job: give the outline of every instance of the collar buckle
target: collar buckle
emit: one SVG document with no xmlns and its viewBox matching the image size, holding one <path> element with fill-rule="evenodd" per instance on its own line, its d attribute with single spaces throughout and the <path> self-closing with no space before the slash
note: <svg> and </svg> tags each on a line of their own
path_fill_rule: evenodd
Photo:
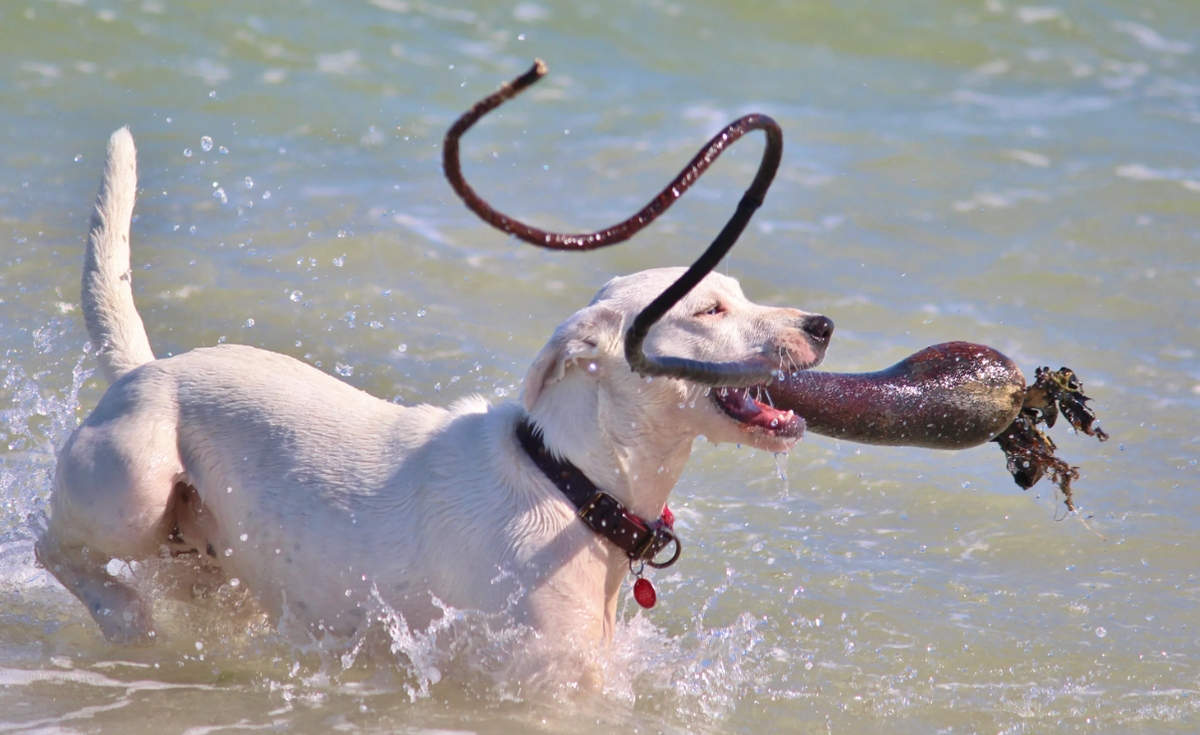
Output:
<svg viewBox="0 0 1200 735">
<path fill-rule="evenodd" d="M 603 491 L 597 491 L 588 503 L 579 509 L 578 515 L 582 521 L 597 533 L 608 538 L 624 551 L 631 562 L 641 561 L 655 568 L 665 568 L 674 564 L 681 554 L 681 543 L 668 522 L 662 518 L 650 523 L 629 512 L 616 498 Z M 664 562 L 655 562 L 655 557 L 670 544 L 675 545 L 674 554 Z"/>
</svg>

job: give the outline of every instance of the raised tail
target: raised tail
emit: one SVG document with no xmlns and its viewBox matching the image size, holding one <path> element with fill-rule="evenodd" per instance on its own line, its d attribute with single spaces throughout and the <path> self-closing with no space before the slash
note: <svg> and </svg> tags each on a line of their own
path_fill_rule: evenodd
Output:
<svg viewBox="0 0 1200 735">
<path fill-rule="evenodd" d="M 115 131 L 110 138 L 102 180 L 90 221 L 82 281 L 82 310 L 92 345 L 97 349 L 100 366 L 110 384 L 135 368 L 155 359 L 141 319 L 134 304 L 131 280 L 130 249 L 130 229 L 137 185 L 135 145 L 127 127 Z"/>
</svg>

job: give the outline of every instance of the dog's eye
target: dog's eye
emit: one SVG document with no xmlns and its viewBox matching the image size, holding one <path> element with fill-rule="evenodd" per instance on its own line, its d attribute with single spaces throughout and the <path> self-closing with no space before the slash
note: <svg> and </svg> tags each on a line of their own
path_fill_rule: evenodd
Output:
<svg viewBox="0 0 1200 735">
<path fill-rule="evenodd" d="M 707 309 L 696 313 L 695 316 L 714 315 L 718 315 L 724 313 L 725 309 L 722 305 L 718 303 L 711 306 Z"/>
</svg>

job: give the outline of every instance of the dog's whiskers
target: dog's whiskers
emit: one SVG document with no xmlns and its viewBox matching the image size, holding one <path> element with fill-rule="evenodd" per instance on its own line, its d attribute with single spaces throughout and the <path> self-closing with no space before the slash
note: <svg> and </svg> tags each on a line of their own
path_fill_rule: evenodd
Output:
<svg viewBox="0 0 1200 735">
<path fill-rule="evenodd" d="M 800 371 L 801 369 L 798 364 L 795 360 L 790 349 L 785 347 L 781 348 L 792 368 L 790 372 L 795 373 Z"/>
</svg>

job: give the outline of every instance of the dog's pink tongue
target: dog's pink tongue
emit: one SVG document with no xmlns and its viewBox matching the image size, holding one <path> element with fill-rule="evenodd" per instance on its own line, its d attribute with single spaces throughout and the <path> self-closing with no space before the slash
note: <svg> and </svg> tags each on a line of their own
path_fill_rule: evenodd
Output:
<svg viewBox="0 0 1200 735">
<path fill-rule="evenodd" d="M 801 415 L 812 432 L 862 443 L 950 449 L 961 449 L 987 442 L 1010 425 L 1022 406 L 1026 380 L 1012 360 L 990 347 L 964 342 L 951 342 L 928 347 L 883 371 L 858 374 L 801 371 L 779 378 L 769 389 L 775 406 Z"/>
<path fill-rule="evenodd" d="M 798 434 L 803 432 L 805 424 L 803 419 L 790 410 L 780 411 L 771 405 L 763 403 L 751 397 L 751 392 L 747 389 L 723 388 L 719 390 L 726 406 L 743 422 L 747 425 L 769 430 L 778 434 Z"/>
<path fill-rule="evenodd" d="M 741 420 L 747 422 L 751 422 L 762 412 L 762 408 L 750 395 L 749 391 L 744 388 L 718 388 L 719 396 L 725 406 Z"/>
</svg>

